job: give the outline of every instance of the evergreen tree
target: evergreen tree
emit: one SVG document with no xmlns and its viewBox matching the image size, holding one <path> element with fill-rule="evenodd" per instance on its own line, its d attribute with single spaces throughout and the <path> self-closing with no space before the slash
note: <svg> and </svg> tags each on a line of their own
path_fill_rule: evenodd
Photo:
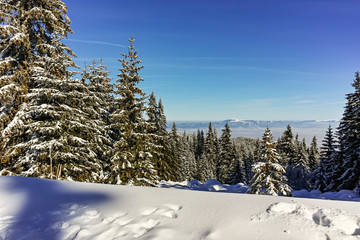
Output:
<svg viewBox="0 0 360 240">
<path fill-rule="evenodd" d="M 323 192 L 328 186 L 330 182 L 329 177 L 332 171 L 333 171 L 332 160 L 336 154 L 335 149 L 335 142 L 332 128 L 333 127 L 329 126 L 323 141 L 323 144 L 321 148 L 320 157 L 320 164 L 315 176 L 316 180 L 314 184 L 314 189 L 317 189 Z"/>
<path fill-rule="evenodd" d="M 328 184 L 326 188 L 325 187 L 325 191 L 333 191 L 340 190 L 342 189 L 338 187 L 343 184 L 343 179 L 341 178 L 344 172 L 345 172 L 343 168 L 344 159 L 344 155 L 343 155 L 345 152 L 342 145 L 341 144 L 337 147 L 339 147 L 338 151 L 332 155 L 331 160 L 331 164 L 332 166 L 331 171 L 328 175 Z"/>
<path fill-rule="evenodd" d="M 185 169 L 184 174 L 184 180 L 191 180 L 195 179 L 196 173 L 196 161 L 193 149 L 193 142 L 192 144 L 193 139 L 184 132 L 183 135 L 183 156 L 184 156 L 186 160 L 184 161 L 183 162 L 183 169 Z"/>
<path fill-rule="evenodd" d="M 226 124 L 221 137 L 219 141 L 219 160 L 217 168 L 217 180 L 218 180 L 222 183 L 230 183 L 230 176 L 232 167 L 233 167 L 236 160 L 236 154 L 234 145 L 231 139 L 231 131 L 228 123 L 226 123 Z"/>
<path fill-rule="evenodd" d="M 204 133 L 202 130 L 198 129 L 197 134 L 196 144 L 195 149 L 195 155 L 198 162 L 201 157 L 204 151 L 205 142 Z"/>
<path fill-rule="evenodd" d="M 299 140 L 297 146 L 296 144 L 297 153 L 295 161 L 287 167 L 286 171 L 286 175 L 288 179 L 288 183 L 291 188 L 295 190 L 306 189 L 310 188 L 309 187 L 310 172 L 308 164 L 308 155 L 306 143 L 304 138 L 300 144 Z"/>
<path fill-rule="evenodd" d="M 81 81 L 72 78 L 72 73 L 68 71 L 68 67 L 75 66 L 71 56 L 75 56 L 71 50 L 60 41 L 70 32 L 70 19 L 66 16 L 67 8 L 61 0 L 47 1 L 35 0 L 33 1 L 12 1 L 8 4 L 16 7 L 18 14 L 13 14 L 23 25 L 30 43 L 29 62 L 29 76 L 27 102 L 23 103 L 10 124 L 3 131 L 2 149 L 4 149 L 3 161 L 9 162 L 9 167 L 3 170 L 1 174 L 12 174 L 37 177 L 52 177 L 56 168 L 60 177 L 83 181 L 103 181 L 102 167 L 94 150 L 97 146 L 94 140 L 100 134 L 90 116 L 93 112 L 84 101 L 88 95 L 88 90 Z"/>
<path fill-rule="evenodd" d="M 285 130 L 278 143 L 276 147 L 279 154 L 281 155 L 284 162 L 282 164 L 285 166 L 287 166 L 291 164 L 294 160 L 296 156 L 295 147 L 293 141 L 294 135 L 293 137 L 292 129 L 290 125 L 287 125 L 287 129 Z"/>
<path fill-rule="evenodd" d="M 110 129 L 114 132 L 116 137 L 111 160 L 111 176 L 108 181 L 113 183 L 120 184 L 153 185 L 157 179 L 156 171 L 153 165 L 153 152 L 157 150 L 159 146 L 154 144 L 153 135 L 149 133 L 152 131 L 153 126 L 142 117 L 145 110 L 145 94 L 137 85 L 144 80 L 140 77 L 139 72 L 143 67 L 138 65 L 142 62 L 138 58 L 137 52 L 133 44 L 135 40 L 132 36 L 129 40 L 130 44 L 127 54 L 122 54 L 123 58 L 119 60 L 122 65 L 117 81 L 115 94 L 119 96 L 116 100 L 116 110 L 110 115 Z"/>
<path fill-rule="evenodd" d="M 183 147 L 181 152 L 182 154 L 182 166 L 181 170 L 183 174 L 183 180 L 184 180 L 188 181 L 193 179 L 194 172 L 192 171 L 194 168 L 195 162 L 195 158 L 193 153 L 190 148 L 190 145 L 188 135 L 187 137 L 186 132 L 184 132 L 181 136 L 182 147 Z"/>
<path fill-rule="evenodd" d="M 308 157 L 309 167 L 312 172 L 317 166 L 319 161 L 320 155 L 319 150 L 317 146 L 317 140 L 316 136 L 314 136 L 311 143 L 309 151 L 309 159 Z"/>
<path fill-rule="evenodd" d="M 262 149 L 260 157 L 261 162 L 254 164 L 253 169 L 255 174 L 251 182 L 251 185 L 247 193 L 257 194 L 261 194 L 263 189 L 265 192 L 265 194 L 272 195 L 277 195 L 280 193 L 286 196 L 292 196 L 291 189 L 287 184 L 287 180 L 285 176 L 284 177 L 285 169 L 278 163 L 281 159 L 280 155 L 277 153 L 273 139 L 272 133 L 271 133 L 269 128 L 266 128 L 265 132 L 262 139 Z"/>
<path fill-rule="evenodd" d="M 246 179 L 245 174 L 244 168 L 244 164 L 243 160 L 239 154 L 238 155 L 232 165 L 232 167 L 230 175 L 230 179 L 229 183 L 232 184 L 244 183 Z"/>
<path fill-rule="evenodd" d="M 106 65 L 104 65 L 102 58 L 99 63 L 94 60 L 91 65 L 87 65 L 84 70 L 82 74 L 82 80 L 87 86 L 90 92 L 88 103 L 89 102 L 95 103 L 93 107 L 98 113 L 101 120 L 105 122 L 105 124 L 109 124 L 109 118 L 111 111 L 111 106 L 114 101 L 114 97 L 110 94 L 113 92 L 113 86 L 110 81 L 112 80 L 109 76 L 109 72 Z"/>
<path fill-rule="evenodd" d="M 170 180 L 179 182 L 183 180 L 184 178 L 182 170 L 181 172 L 182 166 L 182 143 L 179 135 L 177 129 L 175 122 L 173 122 L 172 129 L 170 134 L 171 150 L 171 161 L 169 170 L 171 177 L 170 175 Z"/>
<path fill-rule="evenodd" d="M 209 124 L 207 133 L 205 139 L 205 144 L 204 149 L 205 147 L 204 154 L 204 158 L 206 159 L 206 163 L 204 169 L 204 178 L 207 179 L 215 179 L 216 177 L 216 159 L 217 155 L 216 148 L 216 139 L 214 134 L 214 130 L 211 121 Z"/>
<path fill-rule="evenodd" d="M 340 183 L 337 187 L 338 190 L 343 189 L 360 189 L 360 130 L 360 73 L 356 71 L 354 81 L 352 85 L 355 91 L 346 95 L 347 103 L 345 107 L 344 113 L 338 129 L 339 135 L 339 139 L 341 154 L 338 158 L 338 162 L 342 163 L 341 169 L 344 171 L 338 182 Z"/>
<path fill-rule="evenodd" d="M 23 13 L 21 6 L 19 7 L 20 2 L 1 1 L 0 4 L 0 57 L 0 137 L 2 132 L 12 120 L 22 104 L 25 100 L 25 96 L 28 91 L 29 71 L 30 60 L 32 56 L 30 41 L 26 22 L 22 21 L 23 17 L 27 15 L 27 12 Z M 0 163 L 1 161 L 1 150 L 0 152 Z"/>
<path fill-rule="evenodd" d="M 246 183 L 249 184 L 253 176 L 252 167 L 252 166 L 254 163 L 254 156 L 246 156 L 244 159 L 244 171 L 245 175 Z"/>
<path fill-rule="evenodd" d="M 88 87 L 89 93 L 84 101 L 89 104 L 92 110 L 89 114 L 91 114 L 92 120 L 95 121 L 99 134 L 95 141 L 97 142 L 97 149 L 101 151 L 97 151 L 98 158 L 104 162 L 105 167 L 109 165 L 107 161 L 109 157 L 108 155 L 112 144 L 111 132 L 109 132 L 107 127 L 110 122 L 110 114 L 112 110 L 112 105 L 114 102 L 114 98 L 111 94 L 113 91 L 113 87 L 111 83 L 111 79 L 107 70 L 107 68 L 104 64 L 102 59 L 97 63 L 94 59 L 91 65 L 87 65 L 82 74 L 82 80 L 84 84 Z"/>
<path fill-rule="evenodd" d="M 299 137 L 298 132 L 295 136 L 294 145 L 294 155 L 290 162 L 289 161 L 289 165 L 295 164 L 298 165 L 299 159 L 301 155 L 300 150 L 301 152 L 301 144 L 299 140 Z"/>
<path fill-rule="evenodd" d="M 161 98 L 158 104 L 156 98 L 154 92 L 149 96 L 149 105 L 147 110 L 148 120 L 149 124 L 153 125 L 151 133 L 156 145 L 160 146 L 160 150 L 153 153 L 153 158 L 154 166 L 157 172 L 160 179 L 163 180 L 170 180 L 172 173 L 171 169 L 172 162 L 171 147 L 169 141 L 170 141 L 170 137 L 166 129 L 167 125 L 166 120 L 164 113 L 164 109 Z"/>
<path fill-rule="evenodd" d="M 202 130 L 198 129 L 196 136 L 195 147 L 195 156 L 197 168 L 195 179 L 196 179 L 203 182 L 205 180 L 204 175 L 205 170 L 204 169 L 206 165 L 206 160 L 203 155 L 204 154 L 205 142 L 204 132 Z"/>
</svg>

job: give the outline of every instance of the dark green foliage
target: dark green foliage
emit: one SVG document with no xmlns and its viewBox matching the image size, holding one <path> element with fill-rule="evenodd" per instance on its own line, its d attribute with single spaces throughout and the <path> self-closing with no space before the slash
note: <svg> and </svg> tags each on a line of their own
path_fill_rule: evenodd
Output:
<svg viewBox="0 0 360 240">
<path fill-rule="evenodd" d="M 183 161 L 182 171 L 184 176 L 184 180 L 191 180 L 195 179 L 196 171 L 196 163 L 194 153 L 192 150 L 191 145 L 192 147 L 191 138 L 192 137 L 187 136 L 185 131 L 181 137 L 182 145 L 183 149 L 182 150 L 183 158 L 182 163 Z"/>
<path fill-rule="evenodd" d="M 203 175 L 204 179 L 215 179 L 216 177 L 216 168 L 217 152 L 217 148 L 216 144 L 217 140 L 214 132 L 217 129 L 213 129 L 212 123 L 210 121 L 207 133 L 205 139 L 205 143 L 203 157 L 205 161 L 204 160 L 204 165 L 203 170 L 204 168 Z"/>
<path fill-rule="evenodd" d="M 330 182 L 329 180 L 329 176 L 333 170 L 332 161 L 332 160 L 335 156 L 336 152 L 335 151 L 335 142 L 332 128 L 329 126 L 324 139 L 320 154 L 320 164 L 315 176 L 316 180 L 314 184 L 313 188 L 318 190 L 323 191 L 326 189 Z"/>
<path fill-rule="evenodd" d="M 145 109 L 145 94 L 138 86 L 139 82 L 143 81 L 138 72 L 144 67 L 138 65 L 142 62 L 138 59 L 137 52 L 133 44 L 135 40 L 132 36 L 129 40 L 130 44 L 127 54 L 122 54 L 123 59 L 119 60 L 122 66 L 115 85 L 116 89 L 114 93 L 120 96 L 115 99 L 115 110 L 110 117 L 110 128 L 113 132 L 113 136 L 116 136 L 111 159 L 111 173 L 108 181 L 112 183 L 121 184 L 152 185 L 158 179 L 153 164 L 153 153 L 160 147 L 154 143 L 154 136 L 151 132 L 154 126 L 146 121 L 143 117 Z"/>
<path fill-rule="evenodd" d="M 26 100 L 25 95 L 28 91 L 30 61 L 32 53 L 30 43 L 29 34 L 27 34 L 28 24 L 20 20 L 24 17 L 22 12 L 18 11 L 18 7 L 19 1 L 2 1 L 0 4 L 0 50 L 1 54 L 0 61 L 0 134 L 12 120 L 22 104 Z M 1 149 L 0 151 L 0 160 L 4 165 L 5 159 L 1 159 Z"/>
<path fill-rule="evenodd" d="M 298 140 L 298 135 L 296 135 L 295 144 L 294 143 L 295 147 L 296 153 L 294 160 L 290 162 L 292 163 L 287 167 L 286 171 L 286 175 L 288 179 L 288 183 L 291 188 L 295 190 L 306 189 L 310 188 L 309 187 L 309 180 L 311 172 L 310 171 L 308 164 L 308 155 L 307 148 L 305 140 L 305 137 L 300 143 Z"/>
<path fill-rule="evenodd" d="M 230 128 L 228 123 L 226 123 L 226 124 L 221 137 L 219 141 L 219 160 L 217 168 L 218 168 L 217 173 L 217 180 L 218 180 L 222 183 L 230 183 L 231 179 L 230 178 L 231 170 L 236 160 L 236 151 L 233 143 L 231 137 L 231 133 Z"/>
<path fill-rule="evenodd" d="M 170 180 L 175 181 L 182 181 L 184 178 L 182 170 L 182 163 L 183 165 L 182 159 L 183 161 L 182 154 L 183 154 L 182 150 L 183 148 L 181 139 L 177 131 L 176 125 L 177 124 L 173 123 L 172 128 L 170 135 L 170 146 L 171 152 L 170 157 L 171 155 L 169 170 L 168 169 L 170 176 Z"/>
<path fill-rule="evenodd" d="M 66 15 L 67 9 L 64 3 L 60 0 L 50 1 L 12 1 L 7 3 L 20 10 L 12 16 L 23 23 L 24 33 L 29 40 L 30 47 L 27 52 L 29 67 L 29 80 L 28 84 L 29 94 L 26 95 L 27 101 L 23 103 L 10 124 L 3 132 L 3 139 L 2 146 L 4 150 L 3 160 L 10 162 L 11 166 L 7 167 L 1 174 L 13 174 L 25 176 L 52 177 L 56 169 L 61 171 L 60 177 L 83 181 L 101 181 L 102 176 L 101 165 L 97 160 L 96 150 L 95 138 L 99 133 L 94 122 L 90 118 L 91 111 L 84 101 L 88 93 L 86 86 L 80 81 L 72 78 L 72 73 L 66 69 L 71 66 L 75 66 L 70 56 L 75 56 L 70 49 L 60 41 L 72 32 L 69 25 L 70 21 Z"/>
<path fill-rule="evenodd" d="M 353 189 L 355 188 L 360 189 L 360 120 L 360 73 L 356 71 L 354 82 L 351 84 L 354 88 L 354 92 L 346 95 L 347 101 L 344 113 L 338 129 L 339 134 L 340 154 L 337 158 L 337 163 L 341 165 L 341 169 L 343 170 L 343 174 L 339 178 L 337 186 L 336 186 L 338 190 L 343 189 Z"/>
<path fill-rule="evenodd" d="M 247 193 L 258 194 L 262 194 L 275 195 L 281 194 L 287 196 L 292 196 L 291 189 L 287 184 L 287 179 L 283 174 L 285 173 L 285 169 L 279 163 L 281 160 L 281 156 L 277 153 L 273 139 L 272 133 L 271 133 L 269 128 L 266 128 L 265 132 L 262 139 L 262 145 L 260 157 L 260 162 L 253 165 L 254 176 L 251 181 L 251 185 Z"/>
<path fill-rule="evenodd" d="M 315 169 L 319 163 L 319 161 L 320 155 L 319 150 L 317 146 L 317 141 L 316 136 L 314 136 L 311 143 L 309 151 L 309 159 L 308 157 L 309 167 L 312 172 Z"/>
<path fill-rule="evenodd" d="M 170 180 L 174 175 L 171 173 L 175 170 L 171 169 L 172 165 L 172 150 L 170 140 L 170 136 L 166 129 L 166 118 L 164 114 L 164 109 L 161 98 L 158 104 L 156 98 L 154 92 L 149 96 L 149 105 L 147 109 L 148 121 L 153 127 L 150 132 L 153 136 L 153 138 L 155 145 L 159 146 L 158 151 L 153 151 L 153 160 L 155 169 L 160 179 L 165 180 Z"/>
<path fill-rule="evenodd" d="M 107 128 L 110 120 L 111 106 L 114 101 L 114 98 L 111 94 L 113 90 L 113 87 L 111 83 L 111 78 L 109 78 L 109 73 L 101 58 L 98 64 L 94 59 L 91 65 L 87 65 L 85 69 L 82 74 L 82 81 L 87 87 L 89 91 L 84 100 L 88 106 L 86 109 L 95 123 L 95 127 L 96 127 L 99 134 L 95 137 L 96 145 L 97 146 L 96 153 L 98 157 L 104 164 L 105 169 L 108 165 L 107 161 L 109 157 L 110 151 L 111 146 L 112 148 L 112 141 L 110 133 Z"/>
<path fill-rule="evenodd" d="M 281 164 L 283 164 L 285 166 L 292 164 L 292 163 L 296 157 L 296 152 L 295 147 L 293 141 L 294 137 L 292 131 L 292 129 L 290 125 L 288 125 L 286 130 L 285 130 L 283 134 L 279 140 L 276 147 L 278 152 L 282 156 L 282 160 Z"/>
</svg>

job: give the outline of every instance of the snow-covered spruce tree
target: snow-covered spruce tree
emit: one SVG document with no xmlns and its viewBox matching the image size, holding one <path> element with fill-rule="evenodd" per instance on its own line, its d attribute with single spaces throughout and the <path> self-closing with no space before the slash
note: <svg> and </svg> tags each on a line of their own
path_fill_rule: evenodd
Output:
<svg viewBox="0 0 360 240">
<path fill-rule="evenodd" d="M 109 152 L 112 144 L 112 140 L 109 132 L 107 128 L 109 124 L 109 120 L 111 111 L 112 103 L 114 102 L 114 98 L 111 94 L 113 91 L 113 87 L 111 83 L 111 79 L 107 70 L 107 68 L 104 64 L 102 59 L 98 62 L 93 60 L 92 64 L 86 66 L 82 73 L 82 80 L 89 90 L 89 94 L 85 97 L 85 102 L 91 105 L 92 112 L 90 112 L 92 119 L 95 123 L 97 128 L 100 133 L 96 139 L 97 145 L 101 151 L 98 151 L 99 160 L 100 158 L 107 167 L 108 164 L 104 163 L 107 161 Z"/>
<path fill-rule="evenodd" d="M 335 147 L 335 141 L 332 128 L 333 127 L 329 126 L 323 141 L 320 154 L 320 161 L 319 168 L 315 171 L 314 175 L 315 179 L 313 189 L 317 189 L 323 192 L 328 186 L 330 182 L 329 177 L 331 174 L 333 170 L 333 165 L 332 167 L 334 157 L 335 157 L 336 152 Z"/>
<path fill-rule="evenodd" d="M 187 140 L 186 132 L 185 131 L 182 135 L 181 133 L 180 139 L 182 147 L 181 152 L 182 152 L 182 156 L 181 160 L 182 164 L 181 166 L 181 170 L 183 173 L 183 178 L 185 181 L 190 180 L 191 176 L 190 171 L 190 163 L 188 155 L 189 153 L 189 144 Z"/>
<path fill-rule="evenodd" d="M 0 137 L 2 132 L 12 120 L 21 105 L 25 99 L 25 95 L 28 91 L 29 71 L 29 67 L 31 51 L 30 46 L 29 36 L 26 23 L 22 19 L 22 13 L 18 2 L 1 0 L 0 3 L 0 80 Z M 0 151 L 0 163 L 2 155 Z M 4 162 L 0 165 L 3 166 Z"/>
<path fill-rule="evenodd" d="M 319 150 L 317 146 L 317 140 L 316 136 L 314 136 L 311 143 L 309 151 L 308 161 L 309 169 L 312 171 L 316 168 L 319 162 L 320 155 Z"/>
<path fill-rule="evenodd" d="M 262 139 L 262 149 L 260 157 L 260 162 L 256 163 L 253 167 L 253 171 L 255 174 L 251 182 L 251 185 L 247 193 L 258 194 L 263 194 L 274 195 L 276 196 L 280 193 L 285 196 L 292 196 L 291 189 L 288 185 L 286 177 L 284 176 L 285 170 L 279 163 L 281 161 L 281 157 L 277 152 L 275 146 L 276 145 L 273 141 L 273 137 L 271 132 L 269 128 L 266 128 L 265 132 Z"/>
<path fill-rule="evenodd" d="M 300 142 L 298 132 L 295 136 L 294 145 L 294 156 L 289 163 L 289 165 L 293 164 L 297 164 L 298 160 L 299 162 L 299 157 L 301 154 L 300 155 L 301 148 L 301 144 Z"/>
<path fill-rule="evenodd" d="M 244 163 L 242 156 L 239 154 L 238 153 L 234 162 L 233 162 L 230 174 L 230 178 L 229 183 L 232 184 L 242 183 L 246 182 L 246 178 L 245 174 Z"/>
<path fill-rule="evenodd" d="M 341 178 L 344 172 L 345 172 L 343 168 L 344 156 L 345 151 L 344 150 L 342 145 L 340 145 L 336 147 L 338 147 L 338 151 L 333 155 L 331 159 L 332 165 L 332 170 L 328 175 L 328 184 L 324 191 L 335 191 L 340 190 L 342 189 L 338 187 L 343 184 L 342 178 Z"/>
<path fill-rule="evenodd" d="M 177 130 L 176 124 L 177 123 L 173 122 L 172 127 L 170 134 L 170 142 L 171 162 L 170 162 L 168 170 L 170 174 L 170 180 L 175 181 L 182 181 L 184 178 L 182 170 L 182 156 L 183 152 L 182 150 L 183 148 L 181 139 L 179 134 Z"/>
<path fill-rule="evenodd" d="M 193 164 L 190 169 L 192 174 L 192 179 L 197 179 L 198 168 L 199 166 L 197 165 L 199 165 L 197 161 L 196 155 L 197 139 L 197 135 L 196 133 L 192 133 L 188 135 L 189 148 L 194 158 L 194 160 Z"/>
<path fill-rule="evenodd" d="M 195 178 L 196 179 L 200 181 L 204 181 L 204 169 L 207 164 L 206 161 L 205 157 L 203 156 L 205 148 L 205 138 L 203 130 L 198 129 L 196 136 L 196 140 L 194 142 L 195 144 L 194 149 L 194 153 L 196 161 L 197 169 L 196 173 Z"/>
<path fill-rule="evenodd" d="M 109 116 L 111 111 L 111 106 L 115 98 L 111 94 L 113 91 L 113 86 L 111 82 L 112 79 L 109 76 L 110 71 L 107 71 L 107 67 L 108 66 L 104 65 L 102 58 L 100 61 L 93 60 L 92 64 L 86 66 L 82 73 L 82 80 L 87 86 L 90 93 L 88 97 L 90 102 L 94 102 L 94 107 L 95 109 L 106 124 L 108 124 L 109 120 Z"/>
<path fill-rule="evenodd" d="M 196 140 L 195 152 L 195 156 L 198 162 L 202 155 L 204 151 L 205 145 L 205 141 L 204 132 L 202 130 L 198 129 L 196 137 L 197 137 Z"/>
<path fill-rule="evenodd" d="M 231 170 L 233 167 L 236 160 L 236 152 L 235 147 L 231 139 L 231 131 L 228 123 L 226 123 L 226 124 L 221 137 L 219 141 L 219 160 L 217 168 L 217 180 L 221 182 L 222 183 L 230 183 L 230 178 Z"/>
<path fill-rule="evenodd" d="M 153 158 L 154 166 L 161 181 L 162 180 L 170 180 L 172 175 L 170 169 L 172 164 L 171 153 L 170 138 L 169 134 L 166 129 L 167 128 L 166 117 L 164 114 L 164 109 L 161 98 L 158 104 L 154 93 L 153 91 L 149 98 L 149 105 L 147 110 L 148 120 L 147 120 L 149 124 L 153 125 L 151 132 L 154 138 L 155 144 L 161 146 L 160 150 L 153 153 Z"/>
<path fill-rule="evenodd" d="M 182 152 L 183 156 L 183 159 L 182 164 L 183 162 L 182 170 L 184 174 L 184 180 L 191 180 L 195 179 L 196 171 L 196 162 L 194 152 L 192 148 L 192 138 L 185 133 L 187 132 L 184 132 L 182 136 L 182 144 L 183 148 Z"/>
<path fill-rule="evenodd" d="M 87 89 L 81 81 L 72 79 L 72 73 L 68 71 L 68 67 L 75 66 L 71 57 L 74 56 L 71 50 L 60 41 L 70 32 L 70 20 L 66 15 L 67 9 L 64 3 L 59 0 L 50 1 L 34 0 L 32 1 L 11 1 L 21 14 L 17 15 L 24 25 L 30 42 L 29 92 L 26 96 L 27 102 L 23 103 L 12 121 L 2 133 L 3 138 L 4 160 L 10 162 L 10 166 L 3 170 L 1 174 L 41 177 L 52 177 L 56 169 L 59 178 L 69 178 L 80 181 L 101 181 L 102 175 L 102 167 L 94 150 L 97 146 L 93 140 L 98 134 L 95 123 L 91 121 L 89 115 L 90 111 L 84 101 L 88 93 Z"/>
<path fill-rule="evenodd" d="M 277 145 L 277 150 L 280 155 L 281 155 L 282 159 L 283 159 L 281 163 L 283 166 L 287 166 L 290 165 L 296 156 L 295 147 L 293 141 L 294 135 L 293 137 L 292 129 L 290 125 L 287 125 L 287 128 L 282 135 Z"/>
<path fill-rule="evenodd" d="M 246 156 L 243 158 L 244 166 L 245 181 L 246 183 L 250 183 L 253 176 L 252 167 L 252 166 L 254 163 L 254 156 L 252 155 L 248 155 L 250 156 Z"/>
<path fill-rule="evenodd" d="M 150 133 L 153 129 L 153 125 L 148 123 L 143 116 L 145 109 L 145 93 L 137 85 L 144 80 L 140 77 L 139 72 L 143 67 L 138 65 L 142 62 L 138 58 L 137 52 L 133 44 L 135 40 L 132 36 L 129 40 L 130 44 L 127 54 L 122 54 L 123 58 L 119 60 L 122 66 L 115 85 L 115 89 L 114 93 L 118 96 L 115 101 L 116 109 L 110 116 L 110 124 L 109 128 L 114 132 L 113 136 L 116 137 L 110 161 L 111 165 L 110 169 L 111 173 L 107 182 L 118 184 L 149 185 L 153 185 L 158 178 L 153 163 L 153 153 L 158 150 L 159 146 L 154 143 L 154 135 Z"/>
<path fill-rule="evenodd" d="M 210 121 L 208 128 L 208 130 L 205 137 L 204 156 L 204 160 L 205 158 L 206 162 L 203 173 L 204 179 L 215 179 L 216 177 L 216 159 L 217 155 L 216 148 L 216 139 L 214 134 L 214 130 L 211 122 Z"/>
<path fill-rule="evenodd" d="M 344 112 L 343 117 L 338 128 L 340 149 L 341 151 L 341 155 L 338 159 L 338 161 L 343 162 L 341 167 L 344 171 L 338 182 L 341 183 L 337 186 L 337 190 L 346 189 L 356 189 L 360 192 L 360 73 L 356 71 L 354 81 L 352 85 L 355 91 L 346 95 L 347 101 Z"/>
<path fill-rule="evenodd" d="M 291 188 L 295 190 L 306 189 L 310 188 L 309 187 L 310 170 L 308 164 L 308 155 L 306 143 L 305 138 L 304 138 L 301 143 L 297 140 L 296 143 L 296 148 L 297 152 L 294 161 L 287 167 L 286 171 L 286 175 L 288 179 L 288 183 Z"/>
</svg>

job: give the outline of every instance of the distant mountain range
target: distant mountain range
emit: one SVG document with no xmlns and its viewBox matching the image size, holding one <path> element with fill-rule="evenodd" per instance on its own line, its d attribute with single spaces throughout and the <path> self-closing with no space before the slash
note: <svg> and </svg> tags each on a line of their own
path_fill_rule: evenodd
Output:
<svg viewBox="0 0 360 240">
<path fill-rule="evenodd" d="M 228 122 L 232 132 L 232 137 L 240 137 L 261 138 L 264 132 L 266 127 L 269 127 L 272 132 L 274 136 L 275 140 L 282 135 L 286 128 L 289 123 L 291 125 L 294 135 L 298 132 L 300 140 L 305 137 L 309 145 L 313 136 L 316 135 L 319 145 L 322 140 L 329 125 L 331 125 L 334 131 L 335 131 L 339 124 L 339 120 L 317 120 L 295 121 L 266 121 L 248 120 L 230 119 L 225 120 L 212 122 L 213 126 L 218 130 L 219 136 L 221 136 L 221 130 L 225 125 Z M 188 133 L 196 132 L 199 129 L 205 132 L 208 128 L 209 122 L 203 121 L 176 121 L 176 124 L 179 131 L 180 132 L 186 131 Z M 171 128 L 172 122 L 168 122 L 168 127 Z"/>
</svg>

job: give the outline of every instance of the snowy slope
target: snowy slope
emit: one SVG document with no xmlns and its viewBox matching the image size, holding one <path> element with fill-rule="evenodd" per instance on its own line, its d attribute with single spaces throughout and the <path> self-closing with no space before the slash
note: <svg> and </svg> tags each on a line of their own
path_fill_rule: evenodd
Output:
<svg viewBox="0 0 360 240">
<path fill-rule="evenodd" d="M 257 239 L 360 239 L 360 202 L 263 196 L 243 194 L 190 191 L 168 188 L 133 187 L 69 182 L 16 177 L 0 177 L 0 239 L 139 239 L 174 239 L 179 240 L 206 239 L 210 240 Z"/>
</svg>

